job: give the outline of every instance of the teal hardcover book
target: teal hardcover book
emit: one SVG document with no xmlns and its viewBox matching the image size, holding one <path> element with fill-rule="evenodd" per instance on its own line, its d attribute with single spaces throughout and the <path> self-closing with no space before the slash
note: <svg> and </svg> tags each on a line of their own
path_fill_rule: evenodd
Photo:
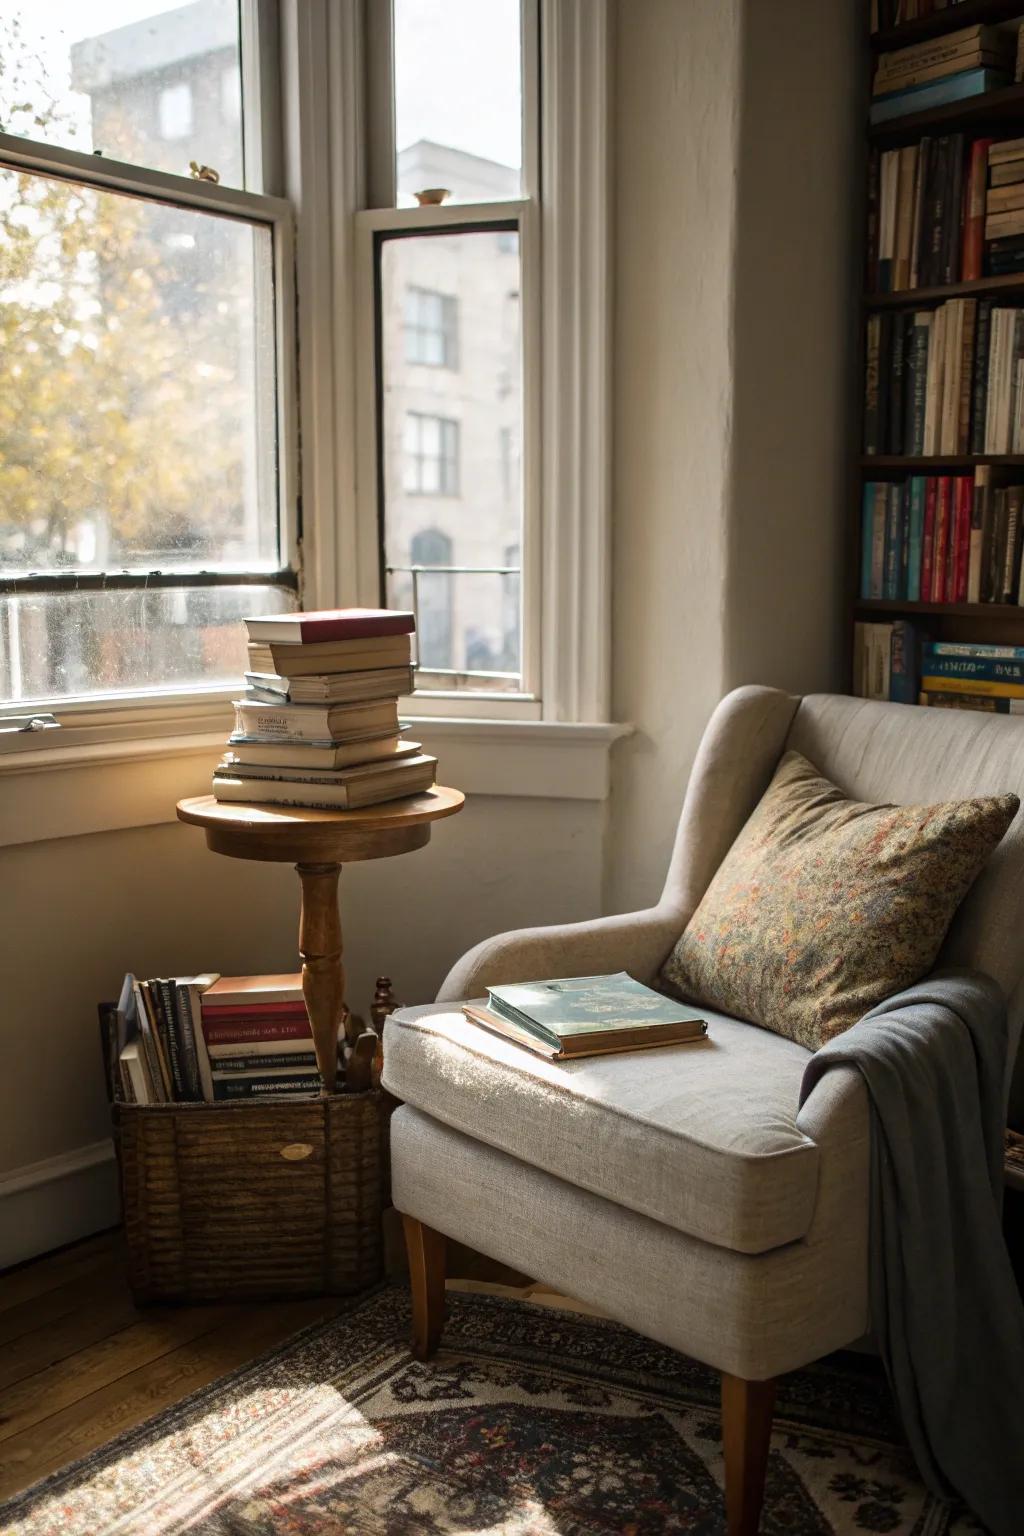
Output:
<svg viewBox="0 0 1024 1536">
<path fill-rule="evenodd" d="M 471 1016 L 494 1027 L 503 1022 L 545 1047 L 550 1052 L 567 1055 L 636 1048 L 645 1045 L 676 1043 L 701 1038 L 706 1032 L 706 1024 L 698 1012 L 641 984 L 624 972 L 611 975 L 567 978 L 489 988 L 487 1010 L 475 1010 Z"/>
</svg>

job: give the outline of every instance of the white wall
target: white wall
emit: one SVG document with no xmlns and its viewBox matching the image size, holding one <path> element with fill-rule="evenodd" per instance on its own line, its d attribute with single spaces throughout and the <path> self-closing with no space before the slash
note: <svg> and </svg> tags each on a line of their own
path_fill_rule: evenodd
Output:
<svg viewBox="0 0 1024 1536">
<path fill-rule="evenodd" d="M 618 7 L 615 128 L 614 705 L 616 718 L 634 722 L 637 734 L 615 748 L 611 801 L 478 798 L 421 853 L 347 869 L 341 887 L 352 1004 L 365 1007 L 377 972 L 390 972 L 404 1001 L 429 999 L 452 960 L 477 939 L 511 925 L 587 917 L 605 905 L 619 911 L 657 897 L 689 768 L 708 713 L 727 688 L 752 679 L 800 689 L 836 684 L 844 620 L 837 600 L 844 503 L 855 226 L 857 58 L 853 1 L 809 8 L 796 0 L 630 0 Z M 149 976 L 219 967 L 224 973 L 293 968 L 298 884 L 291 869 L 233 861 L 207 853 L 201 832 L 165 823 L 33 842 L 0 850 L 0 962 L 0 1263 L 97 1226 L 110 1207 L 110 1164 L 98 1161 L 108 1126 L 99 1065 L 95 1000 L 115 995 L 125 968 Z M 166 764 L 166 800 L 203 790 L 210 765 L 180 771 Z M 45 824 L 62 802 L 56 782 L 41 790 L 35 812 Z"/>
<path fill-rule="evenodd" d="M 614 672 L 615 714 L 638 728 L 615 756 L 605 886 L 609 910 L 650 904 L 660 891 L 686 778 L 707 717 L 722 694 L 742 682 L 762 682 L 802 691 L 841 686 L 844 632 L 841 586 L 850 475 L 849 439 L 859 207 L 860 13 L 853 0 L 809 7 L 801 0 L 641 0 L 619 8 L 617 33 Z"/>
</svg>

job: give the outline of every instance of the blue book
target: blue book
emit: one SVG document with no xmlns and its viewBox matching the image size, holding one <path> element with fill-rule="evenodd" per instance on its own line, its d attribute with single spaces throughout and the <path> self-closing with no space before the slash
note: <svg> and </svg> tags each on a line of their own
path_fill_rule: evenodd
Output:
<svg viewBox="0 0 1024 1536">
<path fill-rule="evenodd" d="M 909 114 L 949 104 L 994 90 L 1009 83 L 1009 75 L 1006 71 L 977 68 L 941 80 L 912 87 L 877 98 L 870 108 L 869 123 L 876 125 Z"/>
<path fill-rule="evenodd" d="M 1024 683 L 1024 660 L 994 660 L 965 657 L 950 657 L 938 656 L 928 653 L 925 658 L 925 670 L 930 677 L 966 679 L 990 682 Z"/>
<path fill-rule="evenodd" d="M 557 979 L 489 988 L 487 1008 L 468 1003 L 463 1009 L 469 1019 L 554 1059 L 686 1042 L 703 1038 L 708 1028 L 700 1013 L 637 982 L 625 972 L 610 975 Z"/>
<path fill-rule="evenodd" d="M 901 529 L 903 521 L 902 487 L 898 482 L 888 486 L 885 544 L 885 557 L 883 597 L 887 600 L 897 600 L 899 596 L 899 581 L 901 566 Z"/>
<path fill-rule="evenodd" d="M 926 494 L 926 481 L 924 476 L 913 476 L 909 481 L 907 556 L 907 572 L 906 595 L 908 601 L 918 602 L 921 596 L 920 587 L 924 518 Z"/>
<path fill-rule="evenodd" d="M 877 595 L 872 590 L 872 568 L 875 500 L 875 482 L 866 482 L 863 489 L 862 522 L 861 577 L 860 594 L 861 598 L 870 599 Z"/>
<path fill-rule="evenodd" d="M 898 620 L 893 623 L 890 645 L 890 701 L 915 705 L 918 700 L 920 685 L 920 675 L 918 663 L 919 641 L 916 627 L 908 621 Z"/>
<path fill-rule="evenodd" d="M 977 642 L 929 641 L 925 647 L 926 654 L 931 656 L 954 657 L 966 657 L 996 660 L 1024 660 L 1024 647 Z"/>
</svg>

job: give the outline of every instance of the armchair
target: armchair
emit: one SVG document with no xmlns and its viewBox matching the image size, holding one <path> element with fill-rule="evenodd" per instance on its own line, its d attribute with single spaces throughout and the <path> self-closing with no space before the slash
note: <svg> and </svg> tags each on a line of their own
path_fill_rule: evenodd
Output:
<svg viewBox="0 0 1024 1536">
<path fill-rule="evenodd" d="M 648 911 L 501 935 L 474 948 L 454 966 L 432 1006 L 402 1010 L 386 1023 L 384 1084 L 402 1103 L 391 1123 L 393 1201 L 404 1217 L 413 1290 L 414 1352 L 425 1360 L 437 1349 L 442 1329 L 445 1239 L 449 1236 L 604 1310 L 618 1320 L 721 1371 L 727 1524 L 730 1536 L 752 1536 L 758 1529 L 776 1378 L 869 1332 L 868 1267 L 869 1111 L 862 1079 L 853 1069 L 831 1070 L 797 1108 L 807 1051 L 756 1026 L 707 1010 L 711 1046 L 550 1063 L 467 1023 L 457 1004 L 500 982 L 625 970 L 651 982 L 787 748 L 796 748 L 851 796 L 874 802 L 916 803 L 1024 788 L 1024 718 L 918 709 L 827 695 L 796 698 L 770 688 L 746 687 L 723 699 L 708 725 L 690 778 L 662 898 Z M 1013 938 L 1024 919 L 1024 832 L 1015 824 L 964 902 L 946 940 L 940 963 L 975 966 L 993 976 L 1011 1000 L 1011 1065 L 1024 1011 L 1024 955 Z"/>
</svg>

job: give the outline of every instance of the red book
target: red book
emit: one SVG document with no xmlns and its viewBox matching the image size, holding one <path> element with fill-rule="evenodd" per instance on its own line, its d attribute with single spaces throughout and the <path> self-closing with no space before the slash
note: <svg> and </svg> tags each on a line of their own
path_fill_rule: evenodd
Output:
<svg viewBox="0 0 1024 1536">
<path fill-rule="evenodd" d="M 939 476 L 933 549 L 933 564 L 931 586 L 931 601 L 935 603 L 945 602 L 946 567 L 949 544 L 952 503 L 952 476 Z"/>
<path fill-rule="evenodd" d="M 931 475 L 926 481 L 925 511 L 922 536 L 922 558 L 920 588 L 920 601 L 932 601 L 934 561 L 934 543 L 937 503 L 938 479 Z"/>
<path fill-rule="evenodd" d="M 970 556 L 970 544 L 973 509 L 973 479 L 963 476 L 957 480 L 956 539 L 953 586 L 950 600 L 955 603 L 967 602 L 968 575 Z"/>
<path fill-rule="evenodd" d="M 203 1034 L 208 1046 L 231 1043 L 312 1038 L 308 1018 L 258 1020 L 220 1019 L 204 1017 L 202 1021 Z"/>
<path fill-rule="evenodd" d="M 289 613 L 246 619 L 249 642 L 272 642 L 276 644 L 294 644 L 348 641 L 411 634 L 415 629 L 415 618 L 412 612 L 352 608 L 330 611 Z"/>
<path fill-rule="evenodd" d="M 964 282 L 982 277 L 988 164 L 988 152 L 993 140 L 983 137 L 972 142 L 964 199 L 963 234 L 961 276 Z"/>
<path fill-rule="evenodd" d="M 303 1001 L 301 972 L 239 977 L 220 976 L 202 995 L 202 1011 L 225 1006 L 243 1006 L 249 1011 L 261 1011 L 269 1005 L 286 1004 L 292 1006 Z"/>
<path fill-rule="evenodd" d="M 208 1008 L 202 1007 L 202 1017 L 214 1019 L 237 1018 L 261 1020 L 279 1018 L 287 1020 L 292 1017 L 302 1017 L 305 1011 L 303 998 L 294 1001 L 263 1003 L 255 1001 L 251 1003 Z"/>
</svg>

